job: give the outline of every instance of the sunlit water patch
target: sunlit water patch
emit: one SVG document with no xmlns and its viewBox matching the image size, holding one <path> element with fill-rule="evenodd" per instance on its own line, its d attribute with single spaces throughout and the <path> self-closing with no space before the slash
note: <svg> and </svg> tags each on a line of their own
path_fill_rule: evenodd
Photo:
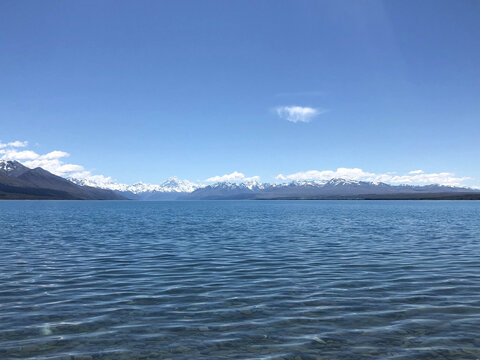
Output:
<svg viewBox="0 0 480 360">
<path fill-rule="evenodd" d="M 7 359 L 419 359 L 480 359 L 480 202 L 300 201 L 150 202 L 39 202 L 0 202 L 0 359 Z"/>
</svg>

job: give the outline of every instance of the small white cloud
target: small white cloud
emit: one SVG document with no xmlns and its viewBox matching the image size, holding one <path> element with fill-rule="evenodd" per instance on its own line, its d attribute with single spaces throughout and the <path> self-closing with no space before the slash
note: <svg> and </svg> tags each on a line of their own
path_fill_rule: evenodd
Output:
<svg viewBox="0 0 480 360">
<path fill-rule="evenodd" d="M 367 172 L 358 168 L 339 168 L 336 170 L 313 170 L 285 175 L 281 174 L 277 175 L 276 179 L 284 181 L 329 180 L 335 178 L 342 178 L 351 180 L 377 182 L 381 182 L 393 184 L 407 184 L 414 185 L 437 184 L 451 186 L 465 186 L 464 182 L 471 179 L 468 177 L 458 177 L 451 173 L 446 172 L 440 173 L 425 173 L 421 170 L 410 171 L 407 175 L 397 175 L 394 173 L 377 173 Z"/>
<path fill-rule="evenodd" d="M 210 177 L 204 181 L 209 182 L 228 182 L 241 181 L 250 182 L 257 181 L 261 178 L 259 176 L 247 177 L 242 173 L 236 171 L 232 172 L 232 173 L 219 176 Z"/>
<path fill-rule="evenodd" d="M 59 159 L 61 158 L 70 156 L 70 154 L 66 152 L 55 150 L 57 151 L 53 151 L 41 156 L 42 159 Z"/>
<path fill-rule="evenodd" d="M 28 143 L 27 141 L 12 141 L 14 142 L 5 143 L 1 143 L 0 141 L 0 148 L 12 147 L 16 148 L 21 147 L 25 147 L 29 144 Z"/>
<path fill-rule="evenodd" d="M 325 110 L 317 109 L 309 107 L 293 106 L 280 106 L 275 109 L 278 115 L 282 118 L 294 123 L 302 122 L 306 123 L 309 122 L 316 116 L 326 112 Z"/>
</svg>

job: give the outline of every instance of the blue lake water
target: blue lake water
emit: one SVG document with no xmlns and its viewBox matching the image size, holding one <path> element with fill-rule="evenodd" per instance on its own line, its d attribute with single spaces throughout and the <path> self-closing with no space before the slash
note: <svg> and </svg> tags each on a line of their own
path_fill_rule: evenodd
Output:
<svg viewBox="0 0 480 360">
<path fill-rule="evenodd" d="M 480 201 L 218 201 L 174 202 L 0 201 L 0 359 L 353 359 L 480 359 Z"/>
</svg>

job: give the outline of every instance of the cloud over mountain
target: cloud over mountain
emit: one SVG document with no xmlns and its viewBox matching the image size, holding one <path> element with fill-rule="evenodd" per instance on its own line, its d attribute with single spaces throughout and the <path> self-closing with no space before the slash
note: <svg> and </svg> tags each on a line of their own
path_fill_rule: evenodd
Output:
<svg viewBox="0 0 480 360">
<path fill-rule="evenodd" d="M 207 182 L 224 182 L 231 181 L 229 182 L 238 181 L 243 181 L 247 182 L 252 181 L 257 181 L 261 178 L 259 176 L 247 177 L 244 174 L 237 171 L 235 171 L 229 174 L 223 174 L 225 175 L 211 177 L 205 180 Z"/>
<path fill-rule="evenodd" d="M 282 174 L 277 175 L 276 179 L 284 181 L 287 180 L 299 181 L 306 180 L 329 180 L 335 178 L 341 178 L 345 179 L 375 182 L 383 182 L 393 184 L 436 184 L 454 186 L 463 186 L 465 181 L 470 180 L 470 177 L 457 177 L 455 174 L 447 172 L 435 173 L 426 173 L 422 170 L 414 170 L 405 175 L 399 175 L 395 173 L 379 173 L 367 172 L 359 168 L 339 168 L 336 170 L 313 170 L 294 173 L 286 175 Z"/>
<path fill-rule="evenodd" d="M 57 150 L 52 151 L 45 154 L 39 154 L 31 150 L 19 150 L 18 148 L 27 146 L 29 142 L 23 141 L 14 141 L 0 145 L 0 160 L 15 160 L 19 161 L 26 166 L 30 168 L 40 167 L 56 175 L 65 176 L 75 172 L 84 171 L 84 166 L 64 162 L 63 159 L 70 156 L 70 154 L 66 152 Z"/>
</svg>

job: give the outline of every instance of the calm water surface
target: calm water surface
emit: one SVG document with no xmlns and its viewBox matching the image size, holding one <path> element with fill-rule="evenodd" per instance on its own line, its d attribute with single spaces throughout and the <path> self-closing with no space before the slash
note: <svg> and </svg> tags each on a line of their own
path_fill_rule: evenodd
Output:
<svg viewBox="0 0 480 360">
<path fill-rule="evenodd" d="M 480 202 L 378 201 L 344 201 L 106 202 L 0 201 L 0 359 L 374 359 L 480 359 Z"/>
</svg>

